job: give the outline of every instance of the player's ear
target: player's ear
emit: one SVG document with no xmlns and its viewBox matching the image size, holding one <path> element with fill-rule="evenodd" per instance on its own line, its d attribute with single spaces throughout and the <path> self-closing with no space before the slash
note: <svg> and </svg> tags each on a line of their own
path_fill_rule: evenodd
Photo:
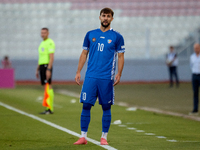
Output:
<svg viewBox="0 0 200 150">
<path fill-rule="evenodd" d="M 99 20 L 101 20 L 101 17 L 100 19 L 101 16 L 99 16 Z"/>
</svg>

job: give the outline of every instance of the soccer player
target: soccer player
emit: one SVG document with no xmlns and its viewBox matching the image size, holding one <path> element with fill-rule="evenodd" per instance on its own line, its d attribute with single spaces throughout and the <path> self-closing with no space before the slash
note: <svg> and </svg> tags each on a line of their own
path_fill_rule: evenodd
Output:
<svg viewBox="0 0 200 150">
<path fill-rule="evenodd" d="M 124 64 L 124 53 L 125 51 L 124 40 L 121 34 L 113 30 L 110 26 L 111 22 L 112 22 L 114 13 L 112 9 L 108 8 L 105 8 L 100 11 L 100 15 L 99 17 L 101 24 L 100 28 L 87 32 L 83 44 L 83 50 L 80 56 L 78 67 L 75 78 L 76 83 L 80 86 L 80 81 L 81 75 L 80 73 L 84 65 L 89 53 L 89 56 L 85 78 L 82 89 L 80 97 L 80 101 L 83 105 L 81 116 L 81 137 L 78 141 L 74 143 L 76 145 L 87 144 L 87 134 L 88 128 L 90 121 L 90 112 L 91 108 L 95 103 L 98 96 L 100 106 L 101 104 L 103 110 L 102 123 L 102 134 L 100 144 L 103 145 L 108 145 L 107 140 L 107 135 L 110 127 L 111 119 L 111 107 L 114 103 L 114 86 L 118 84 L 120 81 Z M 118 54 L 118 72 L 114 78 L 115 73 L 116 58 Z"/>
<path fill-rule="evenodd" d="M 45 111 L 39 114 L 53 114 L 53 105 L 54 93 L 51 84 L 52 71 L 54 58 L 55 46 L 54 42 L 52 39 L 48 38 L 49 34 L 49 32 L 48 28 L 42 28 L 41 31 L 41 36 L 43 40 L 40 45 L 38 49 L 39 54 L 38 65 L 36 71 L 36 78 L 39 78 L 39 74 L 40 72 L 40 76 L 41 84 L 44 86 L 48 81 L 49 85 L 49 89 L 47 88 L 45 92 L 48 92 L 49 98 L 47 104 L 48 102 L 48 105 Z"/>
</svg>

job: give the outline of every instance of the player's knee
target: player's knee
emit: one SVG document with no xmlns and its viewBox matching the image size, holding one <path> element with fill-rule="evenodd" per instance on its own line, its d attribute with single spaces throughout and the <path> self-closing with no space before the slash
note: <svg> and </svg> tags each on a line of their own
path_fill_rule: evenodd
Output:
<svg viewBox="0 0 200 150">
<path fill-rule="evenodd" d="M 102 104 L 102 107 L 103 111 L 110 110 L 111 108 L 111 104 Z"/>
<path fill-rule="evenodd" d="M 83 109 L 86 110 L 90 110 L 92 106 L 92 104 L 87 103 L 83 103 Z"/>
</svg>

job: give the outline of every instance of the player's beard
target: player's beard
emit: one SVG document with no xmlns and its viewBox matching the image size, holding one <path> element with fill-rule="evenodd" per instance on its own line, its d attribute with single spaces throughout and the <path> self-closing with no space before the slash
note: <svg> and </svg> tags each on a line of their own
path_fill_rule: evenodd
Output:
<svg viewBox="0 0 200 150">
<path fill-rule="evenodd" d="M 102 24 L 105 22 L 101 22 L 101 25 L 105 28 L 106 28 L 111 24 L 109 23 L 106 25 Z"/>
</svg>

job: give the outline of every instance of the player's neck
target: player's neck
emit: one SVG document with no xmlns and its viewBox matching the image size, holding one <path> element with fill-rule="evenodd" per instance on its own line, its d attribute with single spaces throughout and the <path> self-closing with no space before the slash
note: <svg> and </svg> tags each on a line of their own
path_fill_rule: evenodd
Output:
<svg viewBox="0 0 200 150">
<path fill-rule="evenodd" d="M 47 40 L 48 38 L 49 37 L 45 38 L 44 37 L 43 41 Z"/>
<path fill-rule="evenodd" d="M 106 32 L 106 31 L 110 30 L 111 27 L 109 26 L 105 28 L 106 27 L 101 26 L 100 29 L 102 32 Z"/>
</svg>

